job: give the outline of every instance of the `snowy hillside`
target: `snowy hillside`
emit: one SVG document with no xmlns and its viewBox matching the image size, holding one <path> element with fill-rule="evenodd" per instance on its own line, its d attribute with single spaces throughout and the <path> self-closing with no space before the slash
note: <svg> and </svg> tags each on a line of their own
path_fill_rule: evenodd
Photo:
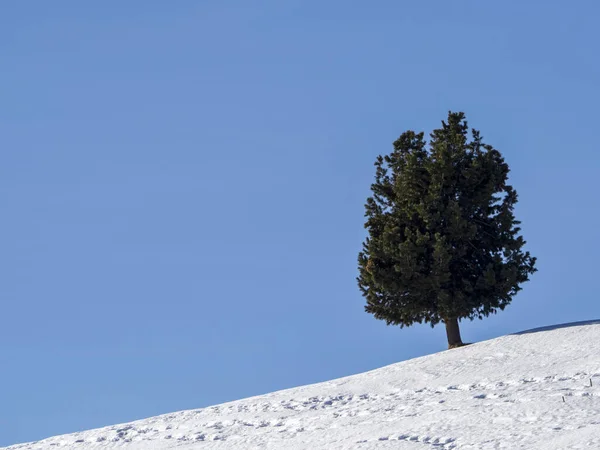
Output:
<svg viewBox="0 0 600 450">
<path fill-rule="evenodd" d="M 8 447 L 12 450 L 81 449 L 121 448 L 125 450 L 152 449 L 388 449 L 579 449 L 583 448 L 600 449 L 600 322 L 590 322 L 508 336 L 403 362 L 362 374 L 313 385 L 296 388 L 197 410 L 180 412 L 121 425 L 47 439 L 39 442 Z"/>
</svg>

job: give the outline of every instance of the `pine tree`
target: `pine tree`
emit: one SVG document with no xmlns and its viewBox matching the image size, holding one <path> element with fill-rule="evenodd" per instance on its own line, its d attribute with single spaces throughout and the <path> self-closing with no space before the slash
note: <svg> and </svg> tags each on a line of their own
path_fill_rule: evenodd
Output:
<svg viewBox="0 0 600 450">
<path fill-rule="evenodd" d="M 359 274 L 358 283 L 367 304 L 365 310 L 390 325 L 410 326 L 415 323 L 445 324 L 449 348 L 463 345 L 458 320 L 482 318 L 505 308 L 534 271 L 536 259 L 522 249 L 525 243 L 513 211 L 517 200 L 517 192 L 507 183 L 509 168 L 499 151 L 484 143 L 479 131 L 471 130 L 470 137 L 465 114 L 449 112 L 447 122 L 442 121 L 442 127 L 433 131 L 427 144 L 423 133 L 405 132 L 394 142 L 392 154 L 377 157 L 375 183 L 371 185 L 372 195 L 366 202 L 365 224 L 368 234 L 358 258 Z"/>
</svg>

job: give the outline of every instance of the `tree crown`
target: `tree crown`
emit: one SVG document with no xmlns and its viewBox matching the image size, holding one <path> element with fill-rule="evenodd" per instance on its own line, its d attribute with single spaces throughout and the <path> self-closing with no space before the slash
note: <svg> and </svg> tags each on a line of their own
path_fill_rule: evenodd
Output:
<svg viewBox="0 0 600 450">
<path fill-rule="evenodd" d="M 469 130 L 464 113 L 450 112 L 440 128 L 431 133 L 429 142 L 425 141 L 424 134 L 406 130 L 393 144 L 393 151 L 388 155 L 377 157 L 375 181 L 371 186 L 372 195 L 367 200 L 365 207 L 367 237 L 358 258 L 359 271 L 358 284 L 367 302 L 366 311 L 390 324 L 405 326 L 426 321 L 432 325 L 450 318 L 480 318 L 504 309 L 535 270 L 535 258 L 522 250 L 525 242 L 520 233 L 519 221 L 513 216 L 518 193 L 507 183 L 509 168 L 500 152 L 484 142 L 478 130 Z"/>
</svg>

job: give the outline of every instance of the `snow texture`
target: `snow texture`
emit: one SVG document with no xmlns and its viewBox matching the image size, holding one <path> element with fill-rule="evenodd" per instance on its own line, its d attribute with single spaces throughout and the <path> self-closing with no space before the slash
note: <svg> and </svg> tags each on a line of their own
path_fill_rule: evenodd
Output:
<svg viewBox="0 0 600 450">
<path fill-rule="evenodd" d="M 110 427 L 51 438 L 36 442 L 7 447 L 11 450 L 108 449 L 140 450 L 191 449 L 413 449 L 417 450 L 476 449 L 600 449 L 600 322 L 588 322 L 544 328 L 507 336 L 399 363 L 366 373 L 196 410 L 180 412 Z"/>
</svg>

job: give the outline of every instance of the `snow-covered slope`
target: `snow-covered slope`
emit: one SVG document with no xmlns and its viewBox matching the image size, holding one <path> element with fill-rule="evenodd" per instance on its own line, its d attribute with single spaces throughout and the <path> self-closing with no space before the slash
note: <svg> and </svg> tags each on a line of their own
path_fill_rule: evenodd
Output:
<svg viewBox="0 0 600 450">
<path fill-rule="evenodd" d="M 180 412 L 115 426 L 47 439 L 39 442 L 7 447 L 12 450 L 89 449 L 121 448 L 125 450 L 154 449 L 361 449 L 545 449 L 600 449 L 600 322 L 588 322 L 512 335 L 403 362 L 362 374 L 313 385 L 296 388 L 197 410 Z"/>
</svg>

